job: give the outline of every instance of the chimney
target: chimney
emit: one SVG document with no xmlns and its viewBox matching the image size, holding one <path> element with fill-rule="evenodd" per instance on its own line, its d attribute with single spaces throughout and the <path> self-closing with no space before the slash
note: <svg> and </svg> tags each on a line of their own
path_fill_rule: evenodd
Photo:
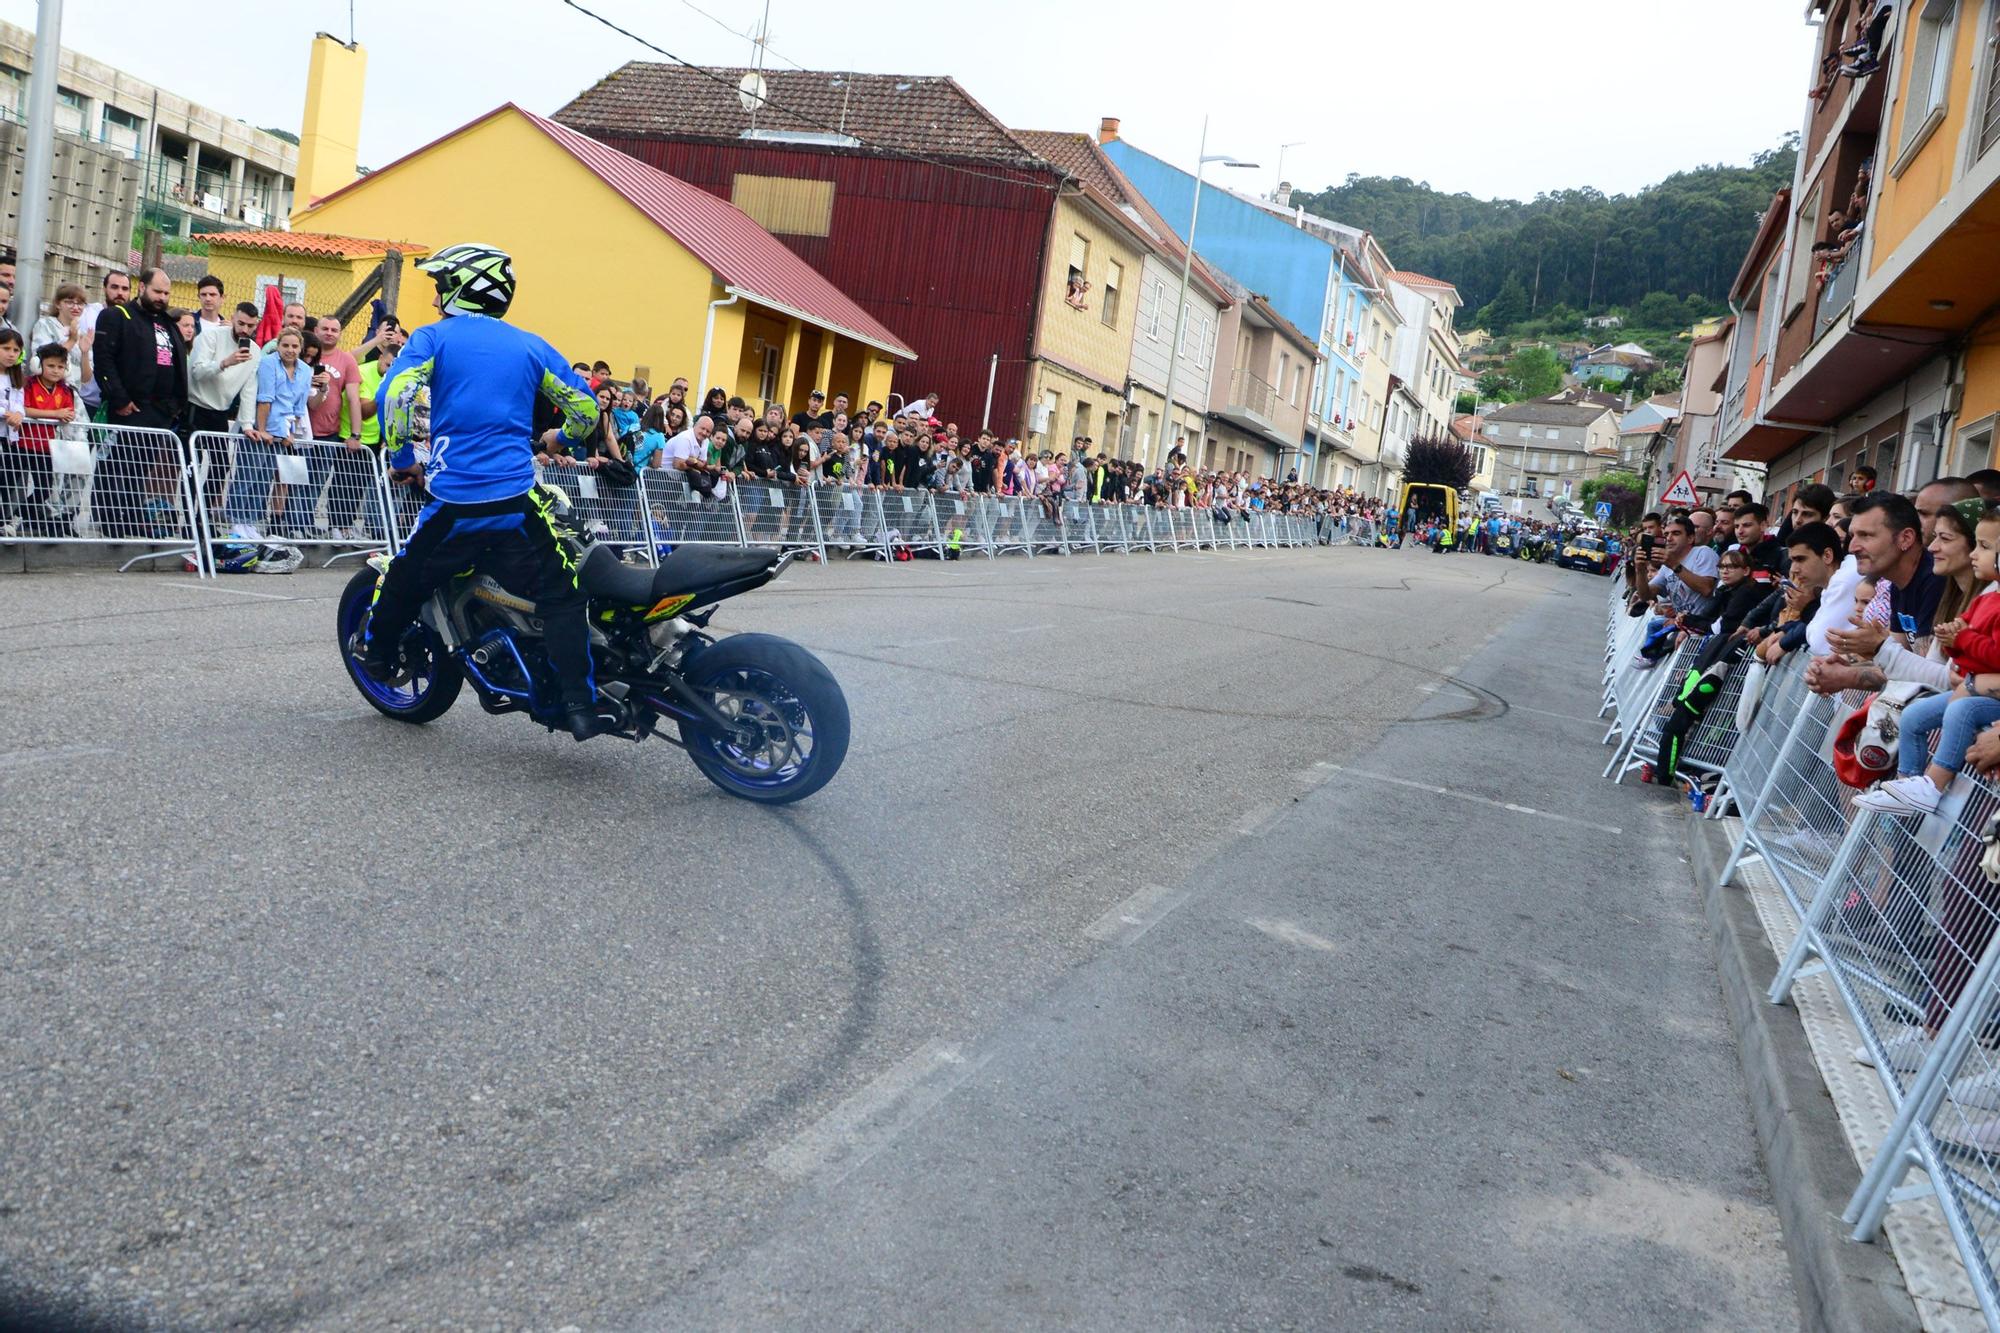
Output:
<svg viewBox="0 0 2000 1333">
<path fill-rule="evenodd" d="M 357 148 L 361 122 L 366 56 L 360 45 L 350 45 L 322 32 L 312 42 L 294 190 L 294 217 L 317 201 L 357 179 Z"/>
<path fill-rule="evenodd" d="M 1101 117 L 1098 135 L 1098 143 L 1103 144 L 1117 140 L 1119 136 L 1120 119 L 1116 117 Z"/>
<path fill-rule="evenodd" d="M 1281 207 L 1289 206 L 1292 189 L 1292 184 L 1288 181 L 1281 181 L 1278 185 L 1272 201 Z"/>
</svg>

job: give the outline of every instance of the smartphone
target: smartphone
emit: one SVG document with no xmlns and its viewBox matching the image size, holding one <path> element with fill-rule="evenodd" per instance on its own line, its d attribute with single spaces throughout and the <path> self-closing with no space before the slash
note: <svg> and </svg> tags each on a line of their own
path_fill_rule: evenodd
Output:
<svg viewBox="0 0 2000 1333">
<path fill-rule="evenodd" d="M 1795 584 L 1789 577 L 1780 579 L 1779 586 L 1781 591 L 1788 593 L 1796 588 Z"/>
<path fill-rule="evenodd" d="M 252 344 L 252 338 L 245 336 L 240 336 L 235 339 L 237 347 L 241 350 L 248 350 Z"/>
</svg>

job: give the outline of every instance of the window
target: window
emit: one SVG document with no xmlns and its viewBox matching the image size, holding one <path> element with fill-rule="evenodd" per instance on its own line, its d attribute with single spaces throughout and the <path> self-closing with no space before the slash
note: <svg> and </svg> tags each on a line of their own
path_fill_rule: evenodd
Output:
<svg viewBox="0 0 2000 1333">
<path fill-rule="evenodd" d="M 1199 333 L 1195 348 L 1195 361 L 1198 369 L 1208 370 L 1212 363 L 1212 350 L 1210 346 L 1211 324 L 1207 317 L 1196 315 L 1189 323 L 1198 325 Z"/>
<path fill-rule="evenodd" d="M 1496 424 L 1490 423 L 1486 425 L 1484 433 L 1489 437 L 1497 439 L 1501 434 L 1501 428 Z"/>
<path fill-rule="evenodd" d="M 829 236 L 834 202 L 834 181 L 772 176 L 738 173 L 733 176 L 730 201 L 767 231 L 775 235 Z"/>
<path fill-rule="evenodd" d="M 1819 237 L 1823 188 L 1816 186 L 1799 212 L 1791 259 L 1791 269 L 1783 318 L 1788 319 L 1803 305 L 1814 268 L 1810 248 Z"/>
<path fill-rule="evenodd" d="M 1891 172 L 1899 173 L 1944 118 L 1952 70 L 1953 37 L 1957 8 L 1956 0 L 1925 0 L 1918 15 L 1909 81 L 1904 91 L 1898 159 Z"/>
<path fill-rule="evenodd" d="M 306 284 L 304 278 L 287 276 L 284 280 L 282 292 L 283 300 L 289 303 L 306 303 Z M 259 274 L 254 281 L 254 295 L 248 299 L 261 307 L 266 289 L 278 285 L 278 276 L 274 274 Z"/>
<path fill-rule="evenodd" d="M 1165 288 L 1163 283 L 1157 280 L 1152 283 L 1152 297 L 1151 314 L 1148 327 L 1148 338 L 1153 341 L 1159 341 L 1165 296 Z"/>
<path fill-rule="evenodd" d="M 1087 436 L 1091 430 L 1091 404 L 1081 401 L 1076 404 L 1073 420 L 1072 438 Z"/>
<path fill-rule="evenodd" d="M 1545 431 L 1545 438 L 1549 440 L 1560 440 L 1560 431 L 1554 428 L 1550 428 Z"/>
<path fill-rule="evenodd" d="M 100 137 L 104 142 L 135 151 L 140 148 L 143 140 L 143 118 L 112 106 L 107 105 L 102 108 Z"/>
<path fill-rule="evenodd" d="M 780 345 L 767 342 L 763 350 L 759 379 L 758 395 L 766 403 L 774 401 L 777 395 L 782 349 Z"/>
<path fill-rule="evenodd" d="M 1281 351 L 1279 356 L 1274 386 L 1278 394 L 1282 396 L 1285 392 L 1286 383 L 1290 368 L 1289 353 Z"/>
<path fill-rule="evenodd" d="M 1072 234 L 1070 255 L 1067 272 L 1065 301 L 1075 309 L 1087 310 L 1089 241 L 1080 234 Z"/>
<path fill-rule="evenodd" d="M 1539 471 L 1543 468 L 1541 452 L 1531 452 L 1527 455 L 1528 459 L 1527 467 L 1531 471 Z"/>
<path fill-rule="evenodd" d="M 83 115 L 83 98 L 81 94 L 59 86 L 57 92 L 57 103 L 55 111 L 56 126 L 60 130 L 78 134 L 84 134 Z"/>
<path fill-rule="evenodd" d="M 1524 439 L 1533 437 L 1533 431 L 1532 427 L 1523 425 L 1518 428 L 1518 433 L 1519 437 Z"/>
<path fill-rule="evenodd" d="M 1116 261 L 1108 261 L 1100 302 L 1100 321 L 1107 326 L 1116 326 L 1120 305 L 1120 291 L 1123 273 L 1122 265 Z"/>
</svg>

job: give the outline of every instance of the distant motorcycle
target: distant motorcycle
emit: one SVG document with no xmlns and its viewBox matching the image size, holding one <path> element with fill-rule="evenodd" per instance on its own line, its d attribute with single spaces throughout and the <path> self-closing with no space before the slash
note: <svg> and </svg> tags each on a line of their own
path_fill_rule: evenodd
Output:
<svg viewBox="0 0 2000 1333">
<path fill-rule="evenodd" d="M 559 534 L 578 564 L 579 583 L 587 594 L 598 711 L 616 722 L 605 734 L 639 742 L 654 737 L 682 747 L 702 773 L 731 796 L 772 805 L 798 801 L 822 788 L 840 770 L 848 747 L 851 721 L 843 693 L 824 663 L 798 644 L 764 633 L 714 638 L 705 631 L 717 603 L 770 583 L 792 558 L 776 550 L 679 547 L 653 567 L 628 565 L 612 550 L 559 525 Z M 564 726 L 564 711 L 534 602 L 473 569 L 453 577 L 436 590 L 399 646 L 394 677 L 384 684 L 363 673 L 345 646 L 365 622 L 386 557 L 377 556 L 347 584 L 338 604 L 337 642 L 356 690 L 378 711 L 399 721 L 422 724 L 444 715 L 468 681 L 487 713 L 521 713 L 553 730 Z"/>
</svg>

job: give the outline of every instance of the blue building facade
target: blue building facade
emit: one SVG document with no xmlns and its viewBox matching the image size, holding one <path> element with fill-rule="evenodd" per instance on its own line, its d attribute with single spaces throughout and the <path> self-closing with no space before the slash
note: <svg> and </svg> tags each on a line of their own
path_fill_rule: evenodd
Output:
<svg viewBox="0 0 2000 1333">
<path fill-rule="evenodd" d="M 1298 226 L 1285 214 L 1208 184 L 1203 189 L 1194 247 L 1204 261 L 1223 270 L 1243 286 L 1267 298 L 1279 314 L 1316 339 L 1324 366 L 1314 411 L 1327 438 L 1302 440 L 1302 471 L 1309 476 L 1321 449 L 1338 441 L 1335 423 L 1356 423 L 1367 342 L 1368 287 L 1351 258 L 1333 239 L 1310 227 Z M 1187 237 L 1194 196 L 1194 176 L 1117 138 L 1101 146 L 1179 236 Z"/>
</svg>

